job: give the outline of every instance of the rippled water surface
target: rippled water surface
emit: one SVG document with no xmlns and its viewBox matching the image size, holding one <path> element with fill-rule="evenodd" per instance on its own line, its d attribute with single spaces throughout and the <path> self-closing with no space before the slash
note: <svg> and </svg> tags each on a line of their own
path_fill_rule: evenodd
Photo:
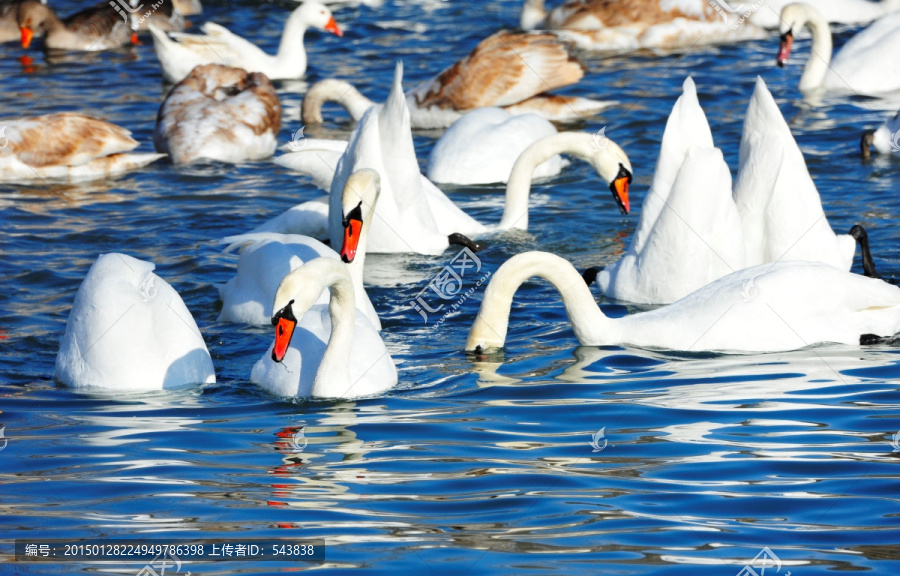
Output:
<svg viewBox="0 0 900 576">
<path fill-rule="evenodd" d="M 811 575 L 842 571 L 900 574 L 900 453 L 890 442 L 900 427 L 900 348 L 823 346 L 790 353 L 740 357 L 578 347 L 556 295 L 545 283 L 527 283 L 516 298 L 505 356 L 483 363 L 460 352 L 481 297 L 480 289 L 436 330 L 407 305 L 451 257 L 369 257 L 369 293 L 384 322 L 384 338 L 400 370 L 400 386 L 382 397 L 351 402 L 292 401 L 271 397 L 249 382 L 250 369 L 271 341 L 271 329 L 217 323 L 217 284 L 231 278 L 237 257 L 222 254 L 216 239 L 250 229 L 290 206 L 318 194 L 309 181 L 267 161 L 236 166 L 210 165 L 176 168 L 164 161 L 116 180 L 65 186 L 0 186 L 0 420 L 7 440 L 0 456 L 0 572 L 28 574 L 136 573 L 140 566 L 12 563 L 12 538 L 202 537 L 313 540 L 326 543 L 325 563 L 235 562 L 191 565 L 192 574 L 269 574 L 307 568 L 380 574 L 735 574 L 767 545 L 783 564 L 777 574 Z M 734 171 L 743 115 L 756 75 L 764 76 L 800 143 L 835 230 L 866 225 L 882 274 L 900 275 L 897 216 L 900 162 L 859 160 L 859 133 L 878 124 L 892 105 L 860 99 L 804 104 L 795 86 L 809 41 L 798 41 L 797 57 L 784 71 L 773 67 L 777 38 L 669 56 L 585 57 L 590 73 L 567 93 L 617 100 L 619 105 L 573 128 L 594 132 L 602 128 L 628 152 L 635 169 L 634 206 L 639 206 L 655 164 L 665 120 L 687 74 L 694 75 L 716 139 Z M 215 364 L 219 383 L 198 390 L 108 397 L 76 394 L 51 381 L 55 355 L 77 287 L 97 254 L 118 250 L 157 263 L 157 272 L 180 292 L 203 332 Z M 309 33 L 310 81 L 335 75 L 352 81 L 376 101 L 386 96 L 395 59 L 405 61 L 408 85 L 432 75 L 498 28 L 516 24 L 519 2 L 389 2 L 382 9 L 350 8 L 336 12 L 345 37 Z M 74 109 L 127 126 L 148 152 L 163 85 L 151 44 L 51 65 L 36 51 L 32 72 L 24 72 L 16 45 L 0 46 L 0 118 Z M 520 251 L 539 249 L 562 255 L 580 267 L 610 263 L 623 251 L 638 216 L 619 216 L 607 188 L 587 167 L 575 162 L 563 175 L 534 187 L 540 193 L 528 233 L 494 239 L 480 255 L 486 272 Z M 207 3 L 202 19 L 216 20 L 274 51 L 289 5 Z M 451 189 L 451 196 L 485 222 L 498 220 L 502 206 L 494 189 Z M 281 141 L 300 128 L 299 105 L 305 83 L 279 85 L 286 114 Z M 353 126 L 338 108 L 326 109 L 331 122 L 306 134 L 344 138 Z M 285 439 L 304 424 L 308 446 L 297 453 Z M 416 134 L 416 144 L 423 162 L 436 134 Z M 76 10 L 75 2 L 51 1 L 64 14 Z M 839 33 L 838 46 L 854 31 Z"/>
</svg>

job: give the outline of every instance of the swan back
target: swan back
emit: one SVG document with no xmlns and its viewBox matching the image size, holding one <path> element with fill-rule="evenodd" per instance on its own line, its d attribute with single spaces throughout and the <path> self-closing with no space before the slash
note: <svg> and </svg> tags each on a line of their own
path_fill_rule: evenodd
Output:
<svg viewBox="0 0 900 576">
<path fill-rule="evenodd" d="M 740 166 L 748 165 L 758 146 L 772 146 L 772 139 L 779 140 L 784 154 L 774 185 L 768 191 L 763 181 L 759 187 L 743 186 L 736 190 L 735 202 L 744 209 L 756 202 L 746 196 L 771 193 L 760 223 L 758 211 L 743 213 L 746 227 L 764 226 L 763 246 L 748 247 L 748 254 L 762 255 L 762 262 L 771 262 L 782 260 L 799 260 L 820 261 L 844 270 L 850 269 L 855 251 L 855 241 L 847 235 L 835 235 L 824 213 L 819 194 L 806 166 L 804 158 L 772 95 L 759 77 L 745 117 L 740 153 Z M 749 259 L 746 265 L 751 266 L 761 262 Z M 756 135 L 766 135 L 762 139 Z"/>
<path fill-rule="evenodd" d="M 668 118 L 662 138 L 660 150 L 651 185 L 642 203 L 639 221 L 629 250 L 638 253 L 642 251 L 660 213 L 664 207 L 677 174 L 691 147 L 714 147 L 713 139 L 707 119 L 700 105 L 695 84 L 692 78 L 688 77 L 683 84 L 683 94 L 678 98 Z"/>
<path fill-rule="evenodd" d="M 196 323 L 178 293 L 166 282 L 153 273 L 154 265 L 123 254 L 111 253 L 100 256 L 91 267 L 76 294 L 56 360 L 54 378 L 71 387 L 129 390 L 167 389 L 189 385 L 215 382 L 214 370 L 210 356 Z"/>
</svg>

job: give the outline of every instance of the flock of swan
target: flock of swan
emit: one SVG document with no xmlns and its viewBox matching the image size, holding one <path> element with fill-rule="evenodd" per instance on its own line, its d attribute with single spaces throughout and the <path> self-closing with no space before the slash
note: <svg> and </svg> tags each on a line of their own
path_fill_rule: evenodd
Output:
<svg viewBox="0 0 900 576">
<path fill-rule="evenodd" d="M 344 80 L 330 77 L 311 86 L 303 98 L 302 117 L 306 124 L 322 123 L 323 104 L 337 101 L 358 124 L 348 141 L 295 138 L 274 162 L 310 177 L 324 194 L 276 216 L 255 229 L 222 239 L 228 250 L 240 251 L 235 276 L 217 289 L 223 305 L 218 321 L 274 326 L 274 341 L 253 368 L 249 379 L 278 396 L 356 397 L 379 394 L 397 385 L 398 372 L 381 337 L 382 324 L 365 288 L 363 275 L 366 253 L 444 254 L 453 244 L 477 252 L 481 239 L 528 228 L 531 180 L 560 174 L 568 164 L 562 154 L 591 165 L 623 214 L 632 212 L 629 190 L 635 171 L 626 151 L 606 135 L 557 130 L 556 122 L 591 117 L 613 102 L 550 94 L 552 90 L 578 82 L 586 72 L 567 46 L 617 54 L 644 49 L 666 51 L 780 35 L 779 65 L 789 60 L 795 34 L 812 33 L 812 52 L 800 80 L 801 92 L 878 95 L 900 89 L 900 64 L 890 56 L 900 50 L 900 0 L 819 0 L 815 5 L 775 0 L 742 14 L 715 0 L 568 0 L 548 12 L 542 0 L 525 0 L 518 31 L 502 30 L 481 41 L 470 54 L 415 87 L 404 89 L 402 62 L 397 62 L 391 92 L 383 103 L 373 102 Z M 900 289 L 879 278 L 861 226 L 841 235 L 831 228 L 799 147 L 766 84 L 758 78 L 745 112 L 738 170 L 734 178 L 715 142 L 692 78 L 688 76 L 667 120 L 649 189 L 640 207 L 638 224 L 621 259 L 603 269 L 579 272 L 561 256 L 534 251 L 513 256 L 493 273 L 464 349 L 484 355 L 505 345 L 514 293 L 531 277 L 547 279 L 558 291 L 580 344 L 741 353 L 791 350 L 822 343 L 869 344 L 900 333 Z M 185 32 L 185 15 L 201 13 L 198 0 L 167 0 L 147 14 L 103 3 L 61 20 L 43 0 L 0 0 L 0 42 L 19 40 L 24 48 L 42 36 L 45 49 L 102 50 L 138 42 L 138 34 L 150 33 L 164 81 L 174 84 L 160 105 L 154 137 L 157 153 L 138 153 L 128 130 L 83 114 L 63 113 L 18 119 L 5 124 L 6 147 L 0 155 L 0 181 L 78 180 L 110 177 L 167 157 L 174 164 L 208 161 L 234 163 L 267 159 L 275 155 L 283 110 L 272 81 L 302 77 L 306 72 L 305 32 L 312 27 L 341 36 L 342 31 L 326 2 L 305 1 L 289 15 L 275 56 L 214 22 L 204 23 L 199 34 Z M 56 362 L 55 379 L 74 388 L 118 390 L 158 389 L 215 382 L 214 365 L 195 321 L 177 292 L 153 271 L 155 265 L 118 252 L 98 257 L 76 293 Z M 506 184 L 503 212 L 497 223 L 481 223 L 459 208 L 437 184 Z M 862 136 L 863 155 L 895 152 L 900 115 Z M 604 316 L 590 289 L 592 283 L 607 298 L 660 307 L 615 319 Z M 422 174 L 411 135 L 416 128 L 445 128 Z M 830 23 L 868 24 L 832 58 Z M 849 272 L 859 243 L 865 275 Z M 648 169 L 650 158 L 639 158 L 633 166 Z"/>
</svg>

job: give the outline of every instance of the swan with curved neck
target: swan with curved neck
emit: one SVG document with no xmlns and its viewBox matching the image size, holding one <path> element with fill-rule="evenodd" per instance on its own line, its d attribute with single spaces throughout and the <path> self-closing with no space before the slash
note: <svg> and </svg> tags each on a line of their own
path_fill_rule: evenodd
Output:
<svg viewBox="0 0 900 576">
<path fill-rule="evenodd" d="M 255 365 L 251 375 L 252 381 L 281 396 L 356 397 L 380 393 L 393 387 L 398 382 L 396 369 L 378 333 L 356 309 L 353 284 L 346 266 L 338 260 L 318 257 L 289 273 L 281 282 L 274 298 L 272 323 L 275 328 L 275 341 L 269 350 Z M 326 312 L 317 301 L 326 289 L 331 293 L 327 309 L 328 322 L 323 322 L 322 317 Z"/>
<path fill-rule="evenodd" d="M 308 28 L 312 27 L 327 31 L 339 36 L 343 34 L 329 9 L 319 2 L 306 1 L 293 11 L 286 22 L 277 53 L 270 55 L 245 39 L 234 34 L 224 27 L 211 22 L 203 24 L 203 35 L 176 33 L 170 38 L 166 33 L 154 26 L 149 27 L 154 39 L 154 45 L 166 82 L 177 83 L 184 78 L 198 65 L 216 63 L 242 68 L 250 72 L 262 72 L 271 80 L 301 78 L 307 69 L 307 55 L 304 46 L 304 36 Z"/>
<path fill-rule="evenodd" d="M 779 30 L 781 35 L 780 47 L 776 62 L 781 68 L 789 60 L 795 34 L 804 28 L 809 28 L 812 34 L 811 52 L 800 79 L 799 89 L 804 92 L 819 90 L 865 94 L 875 94 L 894 91 L 900 87 L 900 71 L 883 65 L 884 58 L 893 58 L 900 49 L 900 13 L 892 13 L 880 18 L 849 40 L 837 54 L 833 55 L 833 45 L 829 23 L 814 6 L 801 2 L 786 5 L 782 10 Z"/>
<path fill-rule="evenodd" d="M 667 306 L 615 319 L 607 317 L 596 304 L 582 277 L 569 262 L 555 255 L 541 252 L 529 252 L 512 257 L 494 273 L 468 337 L 465 350 L 483 353 L 503 347 L 507 334 L 510 309 L 515 292 L 528 278 L 537 277 L 548 280 L 560 294 L 579 344 L 593 346 L 620 345 L 688 351 L 767 352 L 793 350 L 825 342 L 855 345 L 870 341 L 872 336 L 889 337 L 900 331 L 900 289 L 883 281 L 845 272 L 824 264 L 798 261 L 766 264 L 732 273 Z"/>
<path fill-rule="evenodd" d="M 222 243 L 229 243 L 226 252 L 238 246 L 242 247 L 236 276 L 218 288 L 223 305 L 218 322 L 240 322 L 258 325 L 269 323 L 268 305 L 278 287 L 271 276 L 273 270 L 284 270 L 315 258 L 330 258 L 344 261 L 353 283 L 358 307 L 376 329 L 381 330 L 380 320 L 364 288 L 363 279 L 368 233 L 381 190 L 379 174 L 375 170 L 363 169 L 351 175 L 341 195 L 341 217 L 344 228 L 343 244 L 334 244 L 329 247 L 312 238 L 273 232 L 253 232 L 223 239 Z M 328 300 L 324 295 L 321 304 Z"/>
<path fill-rule="evenodd" d="M 528 203 L 533 169 L 558 153 L 569 153 L 583 158 L 593 165 L 611 188 L 622 211 L 629 209 L 628 189 L 632 176 L 631 164 L 621 147 L 608 140 L 596 146 L 592 135 L 576 133 L 557 134 L 532 144 L 516 163 L 507 186 L 504 213 L 499 225 L 488 226 L 478 222 L 459 208 L 439 189 L 420 173 L 413 142 L 406 99 L 402 90 L 402 63 L 397 64 L 393 88 L 385 104 L 369 110 L 355 130 L 347 149 L 339 162 L 331 187 L 329 218 L 329 236 L 334 246 L 342 241 L 344 230 L 338 192 L 342 189 L 347 175 L 361 168 L 372 168 L 383 174 L 382 192 L 369 238 L 368 251 L 375 253 L 415 252 L 425 254 L 441 254 L 450 244 L 450 236 L 457 234 L 476 236 L 513 229 L 528 229 Z"/>
</svg>

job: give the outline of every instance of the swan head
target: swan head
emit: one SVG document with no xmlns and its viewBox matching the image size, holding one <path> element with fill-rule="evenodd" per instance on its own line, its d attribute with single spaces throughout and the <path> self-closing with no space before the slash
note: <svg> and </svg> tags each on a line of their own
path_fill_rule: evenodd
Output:
<svg viewBox="0 0 900 576">
<path fill-rule="evenodd" d="M 341 37 L 343 33 L 336 22 L 331 11 L 324 5 L 318 2 L 308 1 L 302 4 L 299 8 L 295 9 L 291 16 L 290 20 L 304 23 L 309 26 L 324 30 Z"/>
<path fill-rule="evenodd" d="M 374 208 L 381 190 L 380 175 L 374 169 L 363 169 L 353 173 L 347 181 L 342 196 L 342 223 L 344 231 L 344 237 L 340 255 L 343 262 L 350 263 L 354 260 L 361 244 L 364 226 L 368 227 L 374 214 Z"/>
<path fill-rule="evenodd" d="M 613 141 L 606 139 L 600 149 L 593 152 L 588 159 L 602 179 L 607 182 L 619 209 L 624 214 L 630 213 L 629 189 L 633 179 L 633 169 L 627 154 Z M 597 147 L 592 141 L 593 148 Z"/>
<path fill-rule="evenodd" d="M 44 33 L 55 19 L 55 17 L 51 9 L 44 3 L 36 1 L 28 1 L 21 4 L 18 9 L 17 17 L 17 21 L 21 34 L 21 44 L 23 48 L 29 48 L 32 40 L 36 33 Z"/>
<path fill-rule="evenodd" d="M 779 67 L 783 67 L 788 61 L 792 47 L 795 33 L 801 30 L 814 18 L 815 10 L 812 6 L 804 3 L 794 3 L 784 6 L 781 12 L 779 30 L 780 36 L 780 47 L 776 62 Z"/>
<path fill-rule="evenodd" d="M 287 274 L 281 282 L 276 292 L 273 305 L 274 312 L 271 321 L 276 330 L 276 337 L 271 357 L 274 362 L 281 362 L 287 352 L 298 321 L 317 302 L 325 288 L 331 288 L 331 301 L 333 306 L 335 301 L 353 306 L 354 298 L 351 280 L 346 266 L 335 258 L 320 257 L 311 260 Z"/>
<path fill-rule="evenodd" d="M 532 30 L 538 27 L 546 17 L 546 12 L 543 5 L 543 0 L 525 0 L 520 17 L 520 27 L 524 30 Z"/>
</svg>

